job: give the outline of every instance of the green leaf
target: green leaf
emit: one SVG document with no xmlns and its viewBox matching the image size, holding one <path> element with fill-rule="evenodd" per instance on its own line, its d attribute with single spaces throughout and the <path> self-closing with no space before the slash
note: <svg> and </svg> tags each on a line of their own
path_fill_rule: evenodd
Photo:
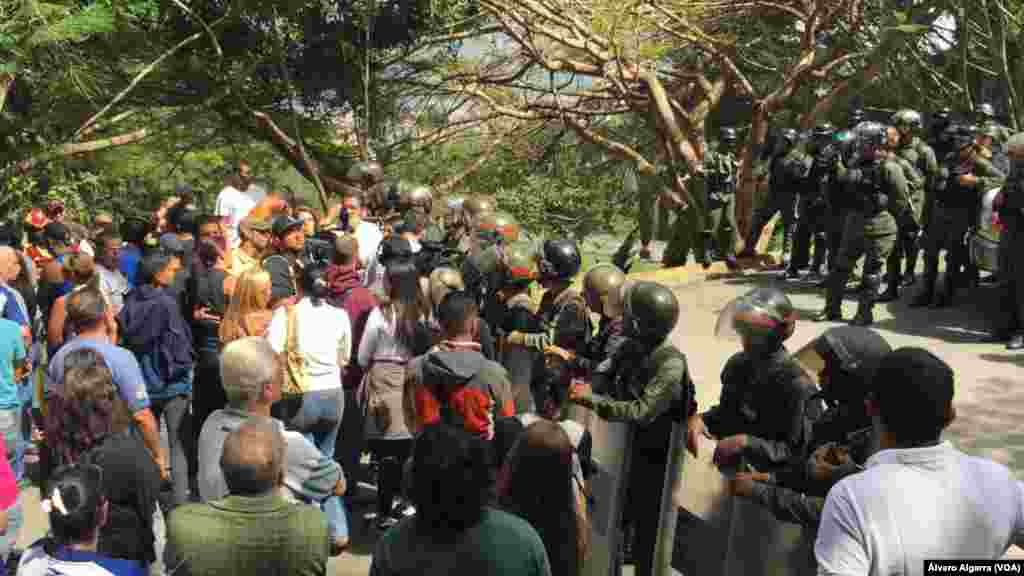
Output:
<svg viewBox="0 0 1024 576">
<path fill-rule="evenodd" d="M 92 5 L 76 13 L 71 14 L 43 26 L 36 31 L 26 40 L 30 46 L 39 46 L 65 42 L 79 43 L 93 36 L 114 32 L 115 26 L 115 21 L 113 13 L 108 6 Z"/>
</svg>

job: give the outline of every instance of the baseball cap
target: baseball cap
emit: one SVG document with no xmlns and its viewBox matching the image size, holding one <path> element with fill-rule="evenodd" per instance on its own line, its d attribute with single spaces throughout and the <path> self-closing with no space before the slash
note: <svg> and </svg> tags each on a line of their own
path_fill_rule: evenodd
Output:
<svg viewBox="0 0 1024 576">
<path fill-rule="evenodd" d="M 172 234 L 165 234 L 160 237 L 159 244 L 161 249 L 172 254 L 179 255 L 183 254 L 186 251 L 185 246 L 182 241 Z"/>
<path fill-rule="evenodd" d="M 48 222 L 44 228 L 44 235 L 47 239 L 65 244 L 70 244 L 71 240 L 70 234 L 67 227 L 63 224 L 59 222 Z"/>
<path fill-rule="evenodd" d="M 272 226 L 272 231 L 273 235 L 279 237 L 296 228 L 300 228 L 304 226 L 304 220 L 297 218 L 292 218 L 286 215 L 279 215 L 274 220 Z"/>
<path fill-rule="evenodd" d="M 270 219 L 260 218 L 252 218 L 248 217 L 244 219 L 242 224 L 248 229 L 256 231 L 267 232 L 271 231 L 273 223 Z"/>
</svg>

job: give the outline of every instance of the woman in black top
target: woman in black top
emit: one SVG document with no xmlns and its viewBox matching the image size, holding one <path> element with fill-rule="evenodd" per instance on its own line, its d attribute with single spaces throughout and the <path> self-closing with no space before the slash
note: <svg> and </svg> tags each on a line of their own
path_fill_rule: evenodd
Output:
<svg viewBox="0 0 1024 576">
<path fill-rule="evenodd" d="M 155 560 L 153 518 L 161 483 L 160 471 L 142 441 L 140 432 L 134 427 L 128 408 L 116 393 L 110 370 L 95 350 L 84 348 L 71 353 L 66 357 L 63 394 L 49 399 L 46 421 L 46 435 L 56 465 L 63 466 L 79 463 L 94 464 L 102 468 L 104 493 L 110 504 L 109 520 L 100 533 L 99 552 L 110 557 L 137 560 L 149 565 Z"/>
</svg>

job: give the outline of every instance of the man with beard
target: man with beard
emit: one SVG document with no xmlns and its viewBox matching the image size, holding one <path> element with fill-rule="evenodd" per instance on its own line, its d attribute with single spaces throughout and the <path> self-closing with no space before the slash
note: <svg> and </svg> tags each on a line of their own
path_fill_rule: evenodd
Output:
<svg viewBox="0 0 1024 576">
<path fill-rule="evenodd" d="M 231 250 L 230 263 L 230 271 L 232 275 L 238 276 L 253 267 L 260 265 L 270 246 L 272 225 L 271 219 L 263 220 L 246 217 L 239 226 L 239 231 L 241 242 L 238 247 Z"/>
</svg>

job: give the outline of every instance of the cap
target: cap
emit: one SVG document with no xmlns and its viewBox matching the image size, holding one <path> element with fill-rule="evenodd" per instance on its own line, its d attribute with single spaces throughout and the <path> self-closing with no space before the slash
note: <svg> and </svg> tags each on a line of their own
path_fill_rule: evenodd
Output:
<svg viewBox="0 0 1024 576">
<path fill-rule="evenodd" d="M 272 230 L 272 223 L 269 219 L 255 218 L 248 218 L 248 217 L 242 220 L 242 225 L 251 230 L 267 232 Z"/>
<path fill-rule="evenodd" d="M 271 229 L 274 236 L 279 237 L 284 235 L 295 228 L 302 228 L 304 225 L 304 221 L 299 218 L 292 218 L 286 215 L 278 215 L 273 221 Z"/>
<path fill-rule="evenodd" d="M 25 216 L 25 223 L 34 228 L 44 228 L 49 223 L 49 219 L 41 208 L 34 208 Z"/>
<path fill-rule="evenodd" d="M 44 228 L 44 235 L 47 239 L 65 244 L 69 244 L 71 240 L 70 234 L 67 228 L 64 224 L 57 222 L 48 222 Z"/>
</svg>

